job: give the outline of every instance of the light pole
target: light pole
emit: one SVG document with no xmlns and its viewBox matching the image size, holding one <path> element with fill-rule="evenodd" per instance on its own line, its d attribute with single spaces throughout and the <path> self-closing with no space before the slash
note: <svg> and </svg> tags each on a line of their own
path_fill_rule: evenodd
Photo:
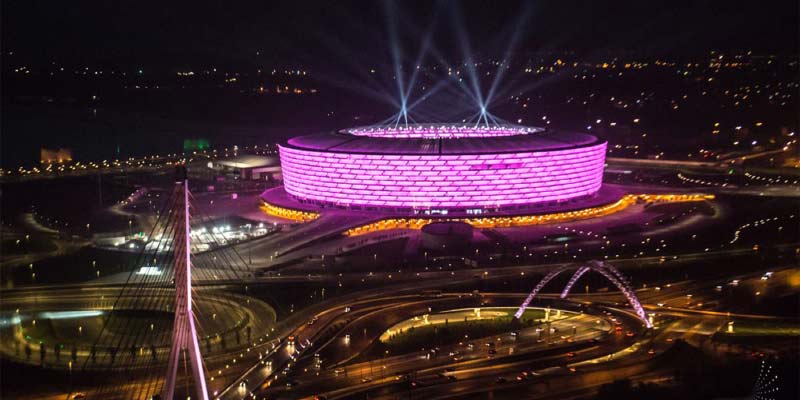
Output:
<svg viewBox="0 0 800 400">
<path fill-rule="evenodd" d="M 69 382 L 70 392 L 72 388 L 72 372 L 73 362 L 71 359 L 68 363 L 69 375 Z"/>
</svg>

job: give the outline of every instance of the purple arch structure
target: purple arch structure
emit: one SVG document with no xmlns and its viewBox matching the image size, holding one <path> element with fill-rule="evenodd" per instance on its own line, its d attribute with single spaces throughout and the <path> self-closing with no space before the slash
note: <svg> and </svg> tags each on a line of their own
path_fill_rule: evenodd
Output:
<svg viewBox="0 0 800 400">
<path fill-rule="evenodd" d="M 564 288 L 560 296 L 562 299 L 566 298 L 574 284 L 587 272 L 592 268 L 584 266 L 578 269 L 572 276 L 568 282 L 568 283 Z"/>
<path fill-rule="evenodd" d="M 567 284 L 562 291 L 560 297 L 565 299 L 574 285 L 586 272 L 592 270 L 598 272 L 618 288 L 626 298 L 640 320 L 644 323 L 647 328 L 652 328 L 652 323 L 650 323 L 644 310 L 633 289 L 630 284 L 618 270 L 612 266 L 606 265 L 599 261 L 589 261 L 586 265 L 579 267 L 572 276 Z M 533 299 L 544 287 L 548 283 L 562 272 L 572 268 L 569 267 L 559 267 L 549 273 L 536 285 L 515 314 L 516 319 L 520 319 L 525 310 Z"/>
</svg>

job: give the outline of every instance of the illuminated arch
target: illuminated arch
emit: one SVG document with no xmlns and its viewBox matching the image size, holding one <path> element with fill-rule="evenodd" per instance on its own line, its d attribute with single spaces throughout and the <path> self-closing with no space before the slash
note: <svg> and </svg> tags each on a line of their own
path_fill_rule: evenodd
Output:
<svg viewBox="0 0 800 400">
<path fill-rule="evenodd" d="M 586 272 L 587 272 L 592 268 L 584 266 L 578 269 L 572 276 L 562 291 L 560 298 L 565 299 L 574 285 Z"/>
<path fill-rule="evenodd" d="M 534 288 L 522 304 L 514 316 L 518 319 L 521 317 L 527 307 L 536 295 L 547 283 L 558 275 L 562 272 L 568 268 L 566 267 L 559 267 L 546 275 Z"/>
<path fill-rule="evenodd" d="M 599 261 L 589 261 L 586 265 L 579 267 L 572 276 L 567 284 L 562 291 L 560 297 L 565 299 L 571 289 L 580 278 L 587 272 L 592 270 L 602 275 L 619 289 L 626 298 L 637 316 L 648 328 L 652 328 L 652 324 L 648 319 L 646 314 L 631 285 L 617 269 L 610 265 L 606 265 Z M 548 283 L 562 272 L 575 267 L 559 267 L 549 273 L 536 285 L 515 314 L 516 319 L 520 319 L 525 310 L 533 299 L 544 287 Z"/>
</svg>

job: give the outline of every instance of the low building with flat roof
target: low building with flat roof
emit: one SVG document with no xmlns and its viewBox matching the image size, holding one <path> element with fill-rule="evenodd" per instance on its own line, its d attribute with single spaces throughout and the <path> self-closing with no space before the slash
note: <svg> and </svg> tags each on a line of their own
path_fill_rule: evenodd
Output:
<svg viewBox="0 0 800 400">
<path fill-rule="evenodd" d="M 221 175 L 231 176 L 235 179 L 258 180 L 281 180 L 281 169 L 278 157 L 272 157 L 253 155 L 241 155 L 230 159 L 210 161 L 207 166 Z"/>
</svg>

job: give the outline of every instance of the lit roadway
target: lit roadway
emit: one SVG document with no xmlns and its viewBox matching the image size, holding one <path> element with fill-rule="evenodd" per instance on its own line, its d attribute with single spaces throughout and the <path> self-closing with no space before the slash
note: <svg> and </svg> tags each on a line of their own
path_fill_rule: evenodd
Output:
<svg viewBox="0 0 800 400">
<path fill-rule="evenodd" d="M 492 383 L 498 376 L 512 381 L 519 372 L 528 368 L 541 370 L 540 374 L 554 374 L 568 380 L 576 373 L 599 374 L 592 371 L 593 363 L 582 365 L 575 373 L 565 368 L 564 353 L 574 350 L 575 356 L 568 364 L 576 364 L 585 359 L 597 360 L 601 372 L 597 382 L 605 382 L 630 374 L 642 374 L 642 379 L 661 379 L 647 367 L 648 361 L 664 352 L 674 339 L 682 338 L 693 344 L 716 332 L 731 318 L 776 318 L 767 316 L 727 313 L 698 309 L 687 303 L 687 292 L 695 293 L 691 298 L 694 303 L 712 301 L 717 292 L 716 286 L 725 282 L 698 282 L 686 281 L 672 284 L 659 290 L 652 288 L 640 290 L 639 294 L 646 308 L 657 312 L 657 325 L 662 317 L 671 317 L 652 335 L 645 337 L 637 333 L 634 339 L 639 343 L 629 352 L 617 353 L 611 361 L 607 356 L 620 349 L 620 341 L 603 340 L 604 332 L 593 327 L 598 317 L 582 316 L 563 322 L 579 329 L 572 343 L 561 343 L 555 347 L 527 341 L 529 333 L 523 333 L 517 341 L 510 342 L 510 335 L 499 335 L 501 342 L 495 358 L 489 359 L 483 350 L 467 351 L 455 348 L 442 348 L 442 353 L 447 354 L 452 350 L 459 351 L 459 359 L 455 360 L 446 355 L 423 360 L 420 353 L 386 357 L 339 367 L 333 364 L 346 364 L 395 321 L 426 312 L 425 303 L 442 305 L 470 298 L 468 294 L 445 296 L 441 299 L 426 299 L 415 296 L 396 297 L 351 303 L 352 311 L 346 314 L 344 308 L 332 309 L 319 315 L 313 325 L 303 325 L 293 332 L 299 345 L 287 350 L 285 342 L 272 355 L 271 361 L 275 373 L 282 371 L 287 363 L 298 361 L 287 376 L 269 374 L 266 368 L 255 368 L 261 373 L 249 375 L 243 388 L 234 385 L 223 398 L 238 398 L 250 391 L 255 391 L 268 376 L 271 383 L 261 388 L 271 397 L 289 392 L 288 398 L 323 393 L 332 398 L 367 392 L 377 395 L 409 391 L 417 398 L 448 398 L 448 394 L 492 390 L 498 386 Z M 580 303 L 613 305 L 622 300 L 618 293 L 574 296 Z M 625 309 L 613 308 L 614 314 L 627 323 L 623 331 L 640 332 L 641 326 Z M 345 360 L 340 359 L 342 352 L 334 348 L 342 346 L 345 334 L 350 334 L 353 353 Z M 506 298 L 519 302 L 524 294 L 483 293 L 483 300 Z M 313 353 L 320 353 L 323 364 L 318 376 L 313 366 Z M 740 285 L 760 283 L 759 274 L 741 278 Z M 367 335 L 363 335 L 363 321 L 373 319 L 378 325 L 367 329 Z M 412 389 L 404 376 L 411 372 L 417 385 Z M 287 391 L 284 386 L 288 380 L 300 385 Z M 584 347 L 590 339 L 601 339 L 595 344 Z M 474 340 L 476 347 L 486 340 Z M 555 354 L 547 353 L 552 348 L 558 349 Z M 565 390 L 575 390 L 572 386 L 566 385 Z M 512 354 L 507 354 L 510 347 L 515 348 Z"/>
<path fill-rule="evenodd" d="M 418 296 L 395 297 L 369 302 L 354 303 L 349 314 L 340 309 L 337 316 L 330 313 L 320 315 L 314 324 L 302 326 L 293 333 L 297 345 L 291 347 L 285 342 L 270 358 L 273 369 L 277 372 L 293 359 L 319 352 L 322 358 L 330 357 L 328 362 L 342 364 L 369 347 L 370 343 L 384 331 L 386 327 L 415 315 L 426 313 L 429 307 L 436 309 L 460 308 L 480 305 L 480 301 L 489 302 L 497 301 L 494 297 L 510 299 L 509 304 L 518 303 L 525 295 L 488 294 L 477 297 L 466 294 L 458 294 L 429 299 Z M 442 348 L 442 356 L 422 360 L 420 353 L 388 357 L 372 362 L 364 362 L 346 366 L 338 376 L 334 369 L 321 372 L 319 376 L 314 375 L 307 387 L 313 387 L 310 391 L 317 392 L 324 388 L 333 388 L 339 385 L 349 386 L 354 383 L 366 384 L 366 387 L 394 381 L 398 373 L 414 371 L 422 365 L 431 368 L 452 362 L 448 349 Z M 567 318 L 551 324 L 570 338 L 573 325 L 578 331 L 573 343 L 564 344 L 568 347 L 582 346 L 590 339 L 597 339 L 609 334 L 610 322 L 602 322 L 601 318 L 584 315 Z M 507 333 L 490 339 L 497 341 L 497 359 L 508 357 L 526 359 L 526 354 L 541 351 L 552 350 L 551 344 L 537 342 L 538 335 L 531 329 L 526 329 L 514 340 Z M 485 340 L 475 341 L 474 350 L 452 349 L 464 354 L 458 361 L 459 365 L 479 366 L 494 363 L 496 359 L 487 359 L 484 345 Z M 242 391 L 237 388 L 224 398 L 241 398 Z M 563 357 L 569 350 L 560 347 L 559 354 Z M 352 336 L 348 345 L 344 338 L 348 334 Z M 371 382 L 361 382 L 363 378 L 377 379 Z M 306 350 L 307 340 L 315 344 Z M 341 351 L 342 345 L 352 352 Z M 300 366 L 309 364 L 301 359 Z M 278 380 L 282 386 L 286 381 Z M 289 397 L 297 397 L 297 392 Z M 556 341 L 548 335 L 547 339 Z M 434 371 L 416 371 L 425 373 Z"/>
<path fill-rule="evenodd" d="M 576 358 L 594 351 L 603 352 L 621 344 L 610 341 L 603 343 L 607 350 L 600 350 L 601 346 L 590 343 L 590 339 L 601 339 L 610 333 L 610 322 L 597 323 L 598 317 L 581 315 L 554 322 L 549 325 L 573 340 L 569 344 L 557 334 L 544 336 L 544 341 L 538 341 L 539 335 L 534 328 L 522 329 L 516 339 L 507 333 L 474 340 L 472 350 L 465 344 L 440 347 L 441 355 L 429 358 L 421 352 L 382 358 L 369 362 L 350 364 L 337 374 L 336 369 L 326 369 L 317 376 L 313 373 L 299 374 L 300 386 L 288 393 L 289 397 L 322 393 L 331 398 L 343 396 L 403 381 L 401 385 L 412 385 L 404 379 L 404 374 L 412 374 L 414 382 L 419 386 L 447 381 L 442 375 L 460 378 L 467 378 L 492 371 L 503 370 L 503 365 L 520 366 L 545 356 L 564 363 L 568 358 L 566 352 L 576 350 Z M 497 354 L 489 357 L 485 343 L 494 343 Z M 279 396 L 283 389 L 279 388 L 266 391 L 269 397 Z M 577 330 L 576 336 L 571 334 L 573 327 Z M 279 379 L 276 385 L 282 383 Z"/>
<path fill-rule="evenodd" d="M 469 268 L 447 271 L 357 273 L 344 273 L 339 276 L 290 274 L 255 278 L 254 283 L 274 284 L 319 280 L 336 280 L 351 291 L 364 281 L 393 282 L 387 286 L 353 292 L 299 311 L 280 323 L 269 340 L 257 343 L 233 364 L 228 360 L 212 357 L 206 360 L 208 369 L 216 379 L 209 386 L 222 397 L 239 399 L 245 392 L 257 390 L 277 373 L 280 379 L 273 384 L 283 387 L 288 379 L 301 383 L 290 391 L 309 395 L 325 390 L 335 396 L 347 396 L 349 392 L 338 392 L 340 382 L 376 396 L 387 395 L 393 391 L 411 391 L 416 398 L 446 398 L 454 393 L 464 394 L 506 387 L 493 381 L 499 376 L 511 380 L 525 367 L 558 377 L 547 380 L 548 386 L 567 381 L 573 376 L 591 372 L 582 367 L 574 373 L 564 369 L 564 352 L 575 351 L 574 362 L 604 356 L 616 351 L 615 342 L 604 340 L 583 349 L 583 340 L 576 340 L 559 349 L 559 355 L 550 354 L 533 344 L 521 343 L 512 355 L 499 353 L 492 361 L 468 354 L 461 360 L 439 365 L 426 361 L 423 365 L 412 356 L 387 356 L 387 369 L 376 376 L 374 370 L 380 361 L 376 360 L 366 365 L 345 365 L 349 380 L 358 379 L 356 383 L 331 375 L 331 364 L 324 362 L 319 377 L 295 370 L 286 377 L 280 371 L 295 357 L 312 357 L 317 351 L 327 355 L 337 344 L 346 329 L 355 329 L 358 317 L 368 321 L 385 314 L 398 318 L 420 312 L 420 308 L 446 301 L 452 297 L 447 295 L 442 299 L 424 299 L 417 295 L 407 295 L 423 290 L 474 282 L 478 279 L 509 279 L 529 273 L 543 273 L 564 263 L 473 269 Z M 727 282 L 688 282 L 675 283 L 658 291 L 652 287 L 637 291 L 647 311 L 679 319 L 658 331 L 660 337 L 671 333 L 670 338 L 685 337 L 690 343 L 714 333 L 731 318 L 763 318 L 762 316 L 729 314 L 703 308 L 711 307 L 717 293 L 714 288 Z M 295 247 L 288 239 L 304 238 L 308 244 L 312 237 L 342 230 L 338 217 L 322 225 L 306 224 L 293 229 L 289 238 L 281 235 L 249 243 L 255 256 L 267 258 L 267 254 L 257 253 L 255 248 Z M 456 379 L 437 377 L 446 381 L 427 387 L 421 379 L 418 386 L 410 390 L 408 382 L 388 382 L 405 371 L 413 371 L 425 378 L 435 376 L 450 364 L 463 362 L 488 363 L 483 366 L 459 365 L 453 372 Z M 705 251 L 679 255 L 677 262 L 699 261 L 755 253 L 751 248 L 716 247 Z M 47 296 L 59 297 L 59 289 L 80 287 L 88 293 L 116 286 L 113 279 L 103 282 L 7 290 L 3 290 L 3 295 L 48 290 Z M 652 345 L 640 346 L 639 351 L 615 358 L 614 363 L 628 360 L 640 366 L 667 347 L 665 339 Z M 624 270 L 626 265 L 647 266 L 662 263 L 662 256 L 615 258 L 615 265 Z M 621 296 L 614 294 L 576 295 L 575 300 L 612 306 L 621 301 Z M 646 369 L 634 370 L 624 364 L 619 370 L 648 379 L 661 379 Z M 363 340 L 372 341 L 388 326 L 386 321 L 378 321 Z M 287 351 L 285 338 L 290 335 L 296 336 L 295 355 Z M 608 364 L 600 367 L 604 372 L 597 382 L 614 377 Z M 371 382 L 362 382 L 359 376 L 369 367 L 373 370 Z M 147 382 L 136 383 L 136 377 L 132 375 L 129 385 L 132 391 Z M 352 346 L 362 346 L 359 336 L 351 332 Z M 776 245 L 776 249 L 794 249 L 795 244 Z M 307 368 L 309 361 L 301 359 L 299 368 Z M 519 302 L 526 294 L 510 294 Z M 649 354 L 643 347 L 653 347 L 655 354 Z M 399 311 L 390 313 L 380 313 L 382 308 Z M 472 369 L 480 373 L 473 380 L 470 374 Z M 589 341 L 585 336 L 586 332 L 578 332 L 578 337 Z M 317 378 L 320 386 L 308 389 Z M 574 385 L 565 384 L 565 390 L 575 390 Z M 248 252 L 237 246 L 244 257 Z M 316 316 L 313 326 L 306 323 Z M 552 367 L 539 368 L 551 361 Z M 351 306 L 353 311 L 345 312 L 345 306 Z M 271 361 L 272 369 L 267 368 L 267 360 Z M 276 389 L 264 388 L 269 394 Z M 649 340 L 637 335 L 636 340 Z M 271 246 L 261 246 L 268 241 Z"/>
<path fill-rule="evenodd" d="M 272 337 L 282 340 L 261 342 L 230 368 L 220 368 L 226 361 L 223 356 L 206 357 L 207 368 L 217 379 L 210 386 L 226 398 L 240 399 L 243 391 L 254 391 L 275 372 L 279 373 L 292 357 L 304 357 L 293 374 L 298 373 L 299 387 L 290 390 L 311 395 L 325 390 L 337 396 L 338 390 L 355 385 L 359 392 L 365 391 L 377 394 L 394 390 L 409 390 L 406 382 L 393 382 L 397 375 L 415 370 L 420 387 L 413 390 L 422 392 L 417 398 L 428 398 L 426 392 L 445 391 L 432 397 L 483 390 L 493 390 L 502 385 L 493 383 L 498 375 L 512 381 L 518 372 L 526 369 L 541 370 L 541 374 L 567 374 L 566 379 L 575 374 L 564 369 L 566 352 L 576 352 L 573 362 L 604 356 L 617 350 L 621 344 L 590 325 L 596 318 L 576 317 L 566 324 L 579 326 L 573 343 L 562 343 L 541 349 L 542 344 L 528 341 L 528 333 L 523 332 L 519 343 L 511 343 L 509 335 L 502 335 L 496 358 L 489 360 L 483 350 L 472 353 L 461 350 L 462 358 L 456 362 L 445 355 L 421 362 L 419 354 L 388 356 L 384 360 L 346 365 L 347 377 L 336 376 L 332 363 L 346 361 L 337 349 L 345 333 L 350 332 L 352 349 L 362 349 L 396 321 L 427 312 L 427 306 L 436 310 L 475 306 L 477 299 L 469 294 L 446 294 L 439 298 L 425 298 L 411 293 L 442 286 L 443 282 L 455 284 L 474 281 L 475 270 L 426 272 L 419 276 L 409 274 L 392 286 L 353 292 L 296 313 L 277 327 Z M 739 286 L 770 284 L 760 280 L 760 273 L 717 281 L 696 282 L 692 281 L 675 282 L 658 290 L 654 286 L 639 290 L 638 294 L 648 311 L 655 311 L 659 315 L 680 318 L 657 331 L 659 338 L 685 338 L 692 342 L 715 332 L 731 318 L 772 318 L 767 316 L 730 314 L 699 308 L 697 303 L 710 304 L 719 293 L 715 287 L 721 285 L 727 290 L 729 279 L 740 279 Z M 575 301 L 614 306 L 623 298 L 617 293 L 572 296 Z M 325 359 L 319 376 L 299 373 L 299 368 L 308 368 L 311 356 L 318 351 Z M 530 266 L 491 269 L 490 278 L 512 277 L 531 270 Z M 483 293 L 481 300 L 495 302 L 506 299 L 517 305 L 526 294 Z M 69 292 L 52 290 L 45 294 L 36 288 L 8 291 L 20 296 L 44 296 L 56 299 Z M 630 317 L 624 317 L 627 310 L 619 308 L 613 312 L 627 324 L 624 330 L 639 331 L 639 324 Z M 616 359 L 646 361 L 654 356 L 645 352 L 649 345 L 640 347 L 639 351 Z M 285 337 L 295 335 L 297 355 L 287 352 Z M 436 376 L 445 368 L 454 368 L 455 382 Z M 279 282 L 309 279 L 304 276 L 291 277 L 262 278 L 262 280 Z M 98 284 L 96 288 L 84 287 L 82 291 L 97 298 L 104 290 Z M 126 386 L 135 391 L 147 382 L 137 383 L 135 373 Z M 659 339 L 652 346 L 658 356 L 667 342 Z M 284 386 L 288 377 L 281 375 L 274 385 Z M 714 256 L 704 252 L 691 257 L 704 258 Z M 535 267 L 537 272 L 550 269 L 553 265 Z M 598 339 L 598 343 L 586 346 L 588 339 Z M 779 270 L 771 280 L 783 279 Z M 360 382 L 364 376 L 372 377 L 372 382 Z M 364 322 L 368 326 L 366 338 L 362 333 Z M 243 377 L 247 380 L 242 390 L 238 387 Z M 658 258 L 636 260 L 657 263 Z M 548 348 L 558 348 L 556 354 L 547 353 Z M 354 274 L 351 283 L 364 276 Z M 266 367 L 266 360 L 272 361 L 272 370 Z M 638 334 L 633 339 L 650 341 Z M 228 390 L 216 383 L 231 384 Z M 606 379 L 616 376 L 606 370 Z M 515 347 L 514 354 L 507 354 L 511 346 Z M 581 373 L 588 367 L 580 367 L 576 373 Z M 426 382 L 440 382 L 429 387 Z M 475 340 L 476 347 L 484 341 Z M 479 378 L 470 379 L 474 372 Z M 315 318 L 312 326 L 306 323 Z M 119 397 L 127 397 L 122 390 Z"/>
</svg>

